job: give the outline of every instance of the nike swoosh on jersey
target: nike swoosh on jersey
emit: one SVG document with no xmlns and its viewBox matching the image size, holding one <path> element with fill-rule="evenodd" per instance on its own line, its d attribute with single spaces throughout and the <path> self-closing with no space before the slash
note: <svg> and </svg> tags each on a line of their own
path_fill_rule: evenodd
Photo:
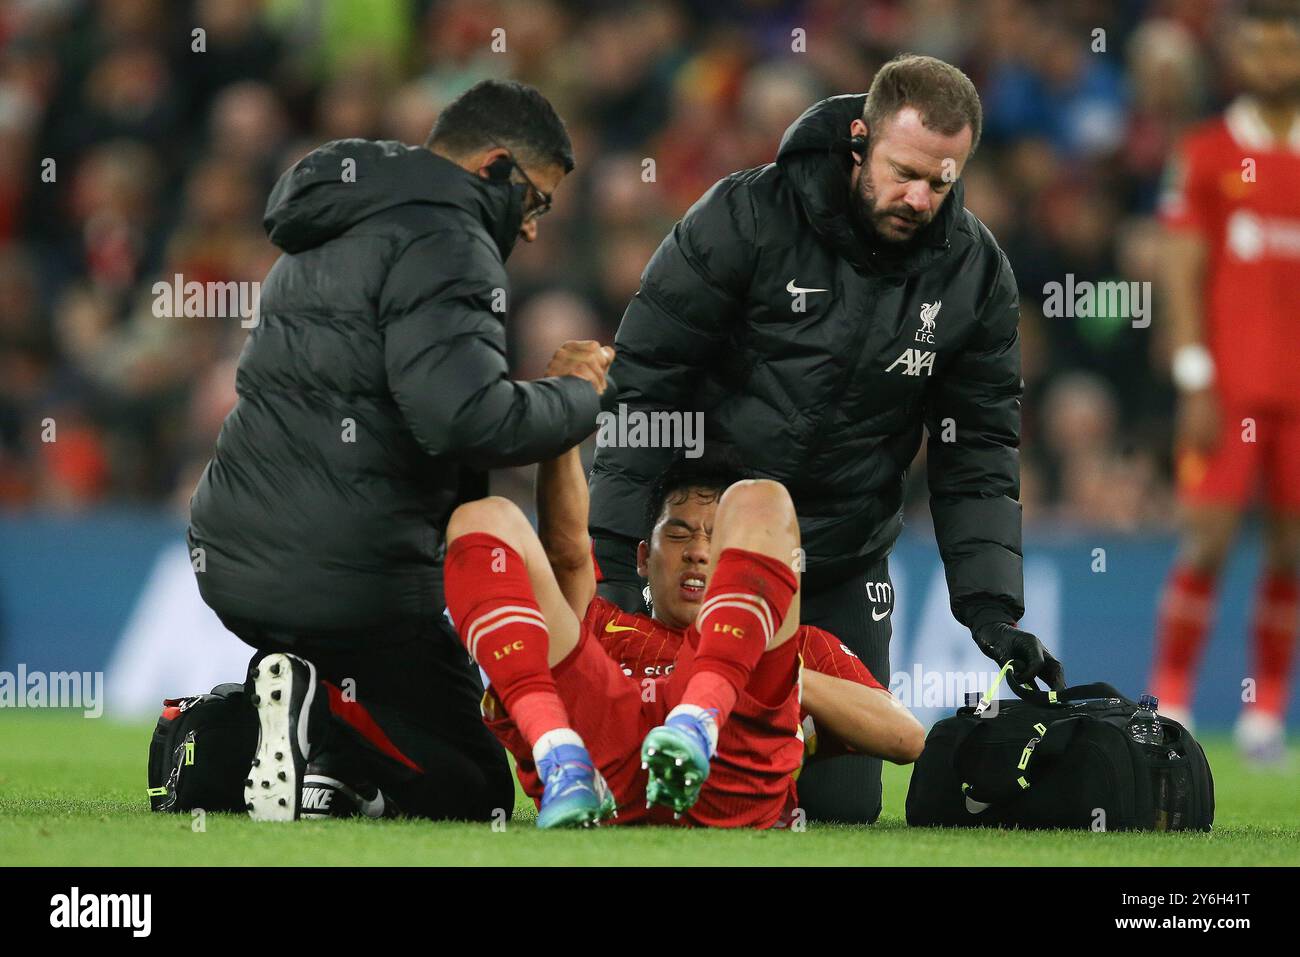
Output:
<svg viewBox="0 0 1300 957">
<path fill-rule="evenodd" d="M 624 631 L 638 631 L 637 628 L 630 626 L 616 626 L 612 620 L 606 624 L 605 631 L 608 633 L 614 633 Z"/>
</svg>

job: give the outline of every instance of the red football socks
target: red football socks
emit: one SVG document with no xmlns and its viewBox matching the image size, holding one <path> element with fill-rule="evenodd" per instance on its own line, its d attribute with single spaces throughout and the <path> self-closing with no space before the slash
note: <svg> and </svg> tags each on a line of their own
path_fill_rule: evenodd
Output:
<svg viewBox="0 0 1300 957">
<path fill-rule="evenodd" d="M 533 746 L 547 732 L 570 727 L 568 715 L 558 694 L 548 664 L 549 633 L 534 594 L 523 558 L 502 540 L 486 533 L 471 533 L 458 537 L 447 550 L 444 575 L 446 598 L 455 627 L 470 654 L 488 676 L 491 686 L 525 739 Z"/>
<path fill-rule="evenodd" d="M 1152 687 L 1162 706 L 1187 710 L 1191 702 L 1191 684 L 1205 641 L 1212 615 L 1215 580 L 1212 576 L 1186 567 L 1176 567 L 1167 582 L 1158 617 L 1156 640 L 1156 657 Z"/>
<path fill-rule="evenodd" d="M 758 662 L 781 626 L 799 584 L 794 572 L 783 562 L 763 554 L 736 548 L 728 548 L 721 553 L 695 623 L 700 637 L 695 659 L 695 673 L 687 684 L 681 703 L 711 712 L 720 728 L 734 707 L 739 692 L 745 688 Z"/>
<path fill-rule="evenodd" d="M 1274 573 L 1261 580 L 1256 597 L 1252 635 L 1254 674 L 1256 681 L 1256 707 L 1261 711 L 1280 720 L 1284 718 L 1289 692 L 1289 680 L 1295 652 L 1300 589 L 1294 576 Z"/>
</svg>

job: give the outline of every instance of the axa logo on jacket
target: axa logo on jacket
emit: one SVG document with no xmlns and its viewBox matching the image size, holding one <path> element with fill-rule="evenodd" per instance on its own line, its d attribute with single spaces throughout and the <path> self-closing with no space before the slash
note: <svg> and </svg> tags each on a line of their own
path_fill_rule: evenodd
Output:
<svg viewBox="0 0 1300 957">
<path fill-rule="evenodd" d="M 936 356 L 935 352 L 911 348 L 906 348 L 885 371 L 892 371 L 901 364 L 904 365 L 900 373 L 910 376 L 919 376 L 923 370 L 927 375 L 932 375 Z"/>
</svg>

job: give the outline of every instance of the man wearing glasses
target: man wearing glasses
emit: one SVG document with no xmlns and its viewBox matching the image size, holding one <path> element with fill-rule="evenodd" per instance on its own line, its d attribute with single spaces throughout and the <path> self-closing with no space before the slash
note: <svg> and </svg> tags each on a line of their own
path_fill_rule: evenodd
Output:
<svg viewBox="0 0 1300 957">
<path fill-rule="evenodd" d="M 324 144 L 283 175 L 270 195 L 263 225 L 282 253 L 263 283 L 259 318 L 243 350 L 236 379 L 238 398 L 192 499 L 189 537 L 200 593 L 231 631 L 256 649 L 247 684 L 261 733 L 244 790 L 248 811 L 260 821 L 362 813 L 486 819 L 513 806 L 513 787 L 504 754 L 479 717 L 481 686 L 444 614 L 442 563 L 447 519 L 458 504 L 487 495 L 487 470 L 554 458 L 592 432 L 604 399 L 613 396 L 606 373 L 614 353 L 594 342 L 565 342 L 540 380 L 519 383 L 508 376 L 503 325 L 508 286 L 504 262 L 518 238 L 532 243 L 558 184 L 573 167 L 572 147 L 562 122 L 540 92 L 521 84 L 486 80 L 446 106 L 424 147 L 354 139 Z"/>
</svg>

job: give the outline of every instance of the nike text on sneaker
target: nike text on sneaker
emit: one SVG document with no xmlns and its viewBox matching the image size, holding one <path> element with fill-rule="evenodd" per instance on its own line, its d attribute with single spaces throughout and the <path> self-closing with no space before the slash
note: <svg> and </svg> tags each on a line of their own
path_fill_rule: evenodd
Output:
<svg viewBox="0 0 1300 957">
<path fill-rule="evenodd" d="M 343 781 L 329 775 L 309 772 L 304 775 L 301 791 L 300 818 L 360 817 L 379 818 L 397 816 L 397 811 L 381 790 L 371 785 L 367 787 L 353 787 Z"/>
</svg>

